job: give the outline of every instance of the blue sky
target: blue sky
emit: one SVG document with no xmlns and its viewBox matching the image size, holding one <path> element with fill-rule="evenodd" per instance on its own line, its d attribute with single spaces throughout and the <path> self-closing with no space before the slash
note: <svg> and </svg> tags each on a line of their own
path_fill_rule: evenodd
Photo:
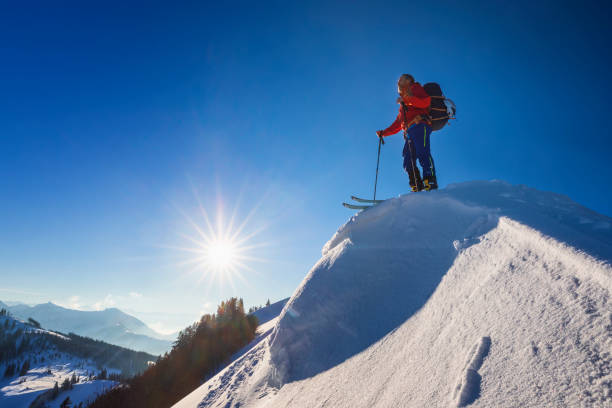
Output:
<svg viewBox="0 0 612 408">
<path fill-rule="evenodd" d="M 608 105 L 610 89 L 610 7 L 594 1 L 575 6 L 568 2 L 318 2 L 98 2 L 35 2 L 26 6 L 3 5 L 0 14 L 0 94 L 0 275 L 0 300 L 51 301 L 84 308 L 117 306 L 164 330 L 183 327 L 226 297 L 238 295 L 250 306 L 289 296 L 320 255 L 320 248 L 352 213 L 339 205 L 351 195 L 372 195 L 377 143 L 375 131 L 390 125 L 396 114 L 396 79 L 402 73 L 411 73 L 421 82 L 437 81 L 458 107 L 457 121 L 432 137 L 432 148 L 441 185 L 476 179 L 498 179 L 560 193 L 602 214 L 612 215 L 609 154 L 612 136 Z M 194 255 L 173 248 L 189 246 L 198 233 L 188 219 L 203 226 L 200 205 L 215 223 L 219 211 L 241 223 L 251 214 L 241 236 L 257 233 L 247 242 L 256 246 L 241 279 L 215 281 L 183 264 Z M 389 197 L 409 191 L 401 165 L 402 136 L 397 134 L 382 149 L 378 196 Z"/>
</svg>

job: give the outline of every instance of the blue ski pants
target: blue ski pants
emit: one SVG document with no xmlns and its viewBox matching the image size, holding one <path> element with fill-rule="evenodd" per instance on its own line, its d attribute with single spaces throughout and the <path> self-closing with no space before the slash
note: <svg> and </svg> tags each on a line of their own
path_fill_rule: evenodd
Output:
<svg viewBox="0 0 612 408">
<path fill-rule="evenodd" d="M 406 172 L 410 175 L 414 169 L 418 175 L 418 169 L 416 165 L 417 158 L 423 170 L 423 180 L 435 175 L 435 168 L 433 159 L 430 152 L 430 138 L 432 130 L 430 126 L 424 123 L 419 123 L 410 127 L 407 132 L 407 137 L 403 151 L 403 166 Z"/>
</svg>

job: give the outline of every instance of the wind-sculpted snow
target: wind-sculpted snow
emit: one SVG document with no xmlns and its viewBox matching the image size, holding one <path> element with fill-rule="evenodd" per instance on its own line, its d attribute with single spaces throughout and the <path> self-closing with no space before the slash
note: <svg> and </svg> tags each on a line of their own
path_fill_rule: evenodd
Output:
<svg viewBox="0 0 612 408">
<path fill-rule="evenodd" d="M 452 242 L 469 236 L 481 234 L 496 224 L 484 208 L 466 206 L 457 201 L 432 194 L 424 196 L 416 203 L 412 200 L 392 200 L 356 218 L 344 226 L 324 248 L 323 257 L 311 271 L 287 305 L 271 340 L 272 359 L 276 368 L 276 380 L 279 384 L 311 377 L 336 365 L 373 344 L 405 321 L 424 305 L 451 266 L 457 254 Z"/>
<path fill-rule="evenodd" d="M 441 191 L 406 195 L 389 201 L 352 217 L 323 248 L 323 254 L 285 306 L 272 333 L 239 360 L 191 394 L 179 407 L 192 407 L 197 399 L 200 407 L 461 407 L 612 407 L 612 266 L 612 220 L 582 207 L 561 196 L 501 182 L 474 182 L 451 186 Z"/>
</svg>

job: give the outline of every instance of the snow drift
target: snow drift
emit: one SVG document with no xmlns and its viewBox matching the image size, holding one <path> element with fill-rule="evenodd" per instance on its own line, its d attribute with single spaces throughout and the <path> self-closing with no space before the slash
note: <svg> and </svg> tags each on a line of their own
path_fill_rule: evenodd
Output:
<svg viewBox="0 0 612 408">
<path fill-rule="evenodd" d="M 587 209 L 562 196 L 496 181 L 457 184 L 440 191 L 402 196 L 352 217 L 323 248 L 323 255 L 286 304 L 269 336 L 175 406 L 180 407 L 211 406 L 287 406 L 380 407 L 463 406 L 612 406 L 612 305 L 609 301 L 612 284 L 612 220 Z"/>
</svg>

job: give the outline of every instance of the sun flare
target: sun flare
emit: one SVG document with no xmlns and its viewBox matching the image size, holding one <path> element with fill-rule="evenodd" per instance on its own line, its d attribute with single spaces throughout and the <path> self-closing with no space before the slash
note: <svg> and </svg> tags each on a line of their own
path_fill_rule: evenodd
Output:
<svg viewBox="0 0 612 408">
<path fill-rule="evenodd" d="M 205 249 L 207 257 L 207 262 L 214 267 L 221 268 L 229 268 L 236 260 L 237 252 L 235 246 L 232 242 L 225 240 L 220 240 L 209 243 Z"/>
<path fill-rule="evenodd" d="M 248 228 L 249 220 L 252 221 L 255 209 L 251 210 L 247 216 L 238 224 L 237 219 L 237 209 L 234 210 L 232 216 L 227 219 L 223 216 L 223 211 L 217 208 L 217 213 L 213 223 L 204 207 L 200 205 L 201 223 L 183 213 L 196 235 L 180 235 L 192 244 L 188 247 L 172 247 L 190 253 L 189 258 L 179 264 L 181 266 L 190 265 L 190 273 L 194 273 L 199 277 L 198 281 L 204 281 L 210 285 L 216 282 L 221 286 L 227 282 L 234 288 L 234 277 L 246 283 L 244 272 L 255 272 L 250 266 L 254 262 L 266 262 L 261 256 L 255 256 L 266 244 L 253 242 L 255 237 L 263 230 L 262 225 L 258 228 Z"/>
</svg>

